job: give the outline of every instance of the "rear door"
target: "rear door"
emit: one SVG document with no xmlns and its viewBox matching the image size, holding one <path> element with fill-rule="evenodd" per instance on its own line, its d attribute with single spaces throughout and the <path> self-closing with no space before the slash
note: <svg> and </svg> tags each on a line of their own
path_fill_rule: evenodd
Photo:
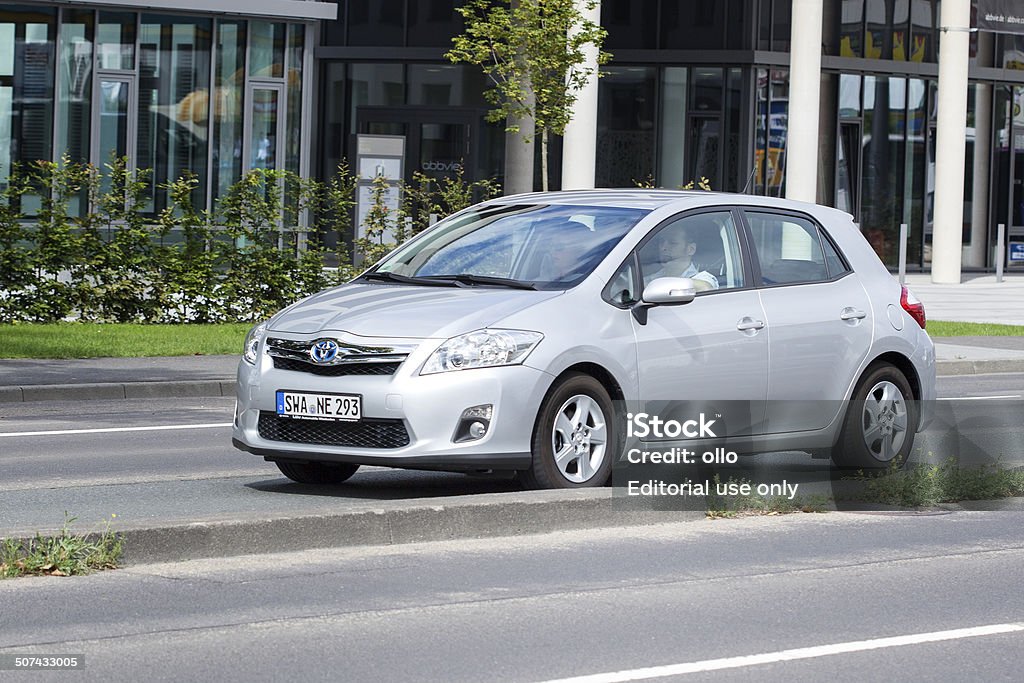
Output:
<svg viewBox="0 0 1024 683">
<path fill-rule="evenodd" d="M 806 215 L 761 209 L 745 209 L 743 213 L 756 255 L 755 272 L 769 333 L 768 400 L 766 419 L 766 433 L 776 433 L 822 429 L 837 417 L 848 388 L 871 346 L 873 331 L 872 310 L 865 290 L 825 231 Z"/>
</svg>

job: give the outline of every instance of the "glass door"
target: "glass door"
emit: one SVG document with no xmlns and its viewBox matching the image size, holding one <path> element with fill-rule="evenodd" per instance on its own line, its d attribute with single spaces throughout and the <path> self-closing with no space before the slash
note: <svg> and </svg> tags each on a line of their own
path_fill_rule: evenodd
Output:
<svg viewBox="0 0 1024 683">
<path fill-rule="evenodd" d="M 283 119 L 281 106 L 284 102 L 284 85 L 260 85 L 251 86 L 249 99 L 251 103 L 247 161 L 249 169 L 275 170 L 283 166 L 282 141 Z"/>
<path fill-rule="evenodd" d="M 715 189 L 721 189 L 721 129 L 719 116 L 691 115 L 689 129 L 691 131 L 689 172 L 688 177 L 696 186 L 704 177 L 710 182 L 710 186 Z"/>
<path fill-rule="evenodd" d="M 133 149 L 135 116 L 134 115 L 135 102 L 132 91 L 134 84 L 134 77 L 123 75 L 99 75 L 98 86 L 94 92 L 95 99 L 94 110 L 98 112 L 94 125 L 91 157 L 94 164 L 103 171 L 102 188 L 104 192 L 109 191 L 111 185 L 109 175 L 104 168 L 116 158 L 127 157 L 129 170 L 134 166 Z"/>
</svg>

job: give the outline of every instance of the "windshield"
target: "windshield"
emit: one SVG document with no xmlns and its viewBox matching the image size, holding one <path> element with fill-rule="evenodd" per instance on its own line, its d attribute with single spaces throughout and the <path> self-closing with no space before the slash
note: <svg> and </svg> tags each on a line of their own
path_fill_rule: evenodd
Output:
<svg viewBox="0 0 1024 683">
<path fill-rule="evenodd" d="M 511 286 L 527 283 L 538 289 L 561 289 L 573 286 L 589 275 L 615 245 L 649 211 L 631 208 L 553 205 L 494 205 L 467 212 L 442 223 L 419 239 L 397 250 L 376 269 L 378 281 L 386 279 L 385 273 L 406 278 L 446 280 L 465 286 L 482 285 L 501 286 L 503 280 Z"/>
</svg>

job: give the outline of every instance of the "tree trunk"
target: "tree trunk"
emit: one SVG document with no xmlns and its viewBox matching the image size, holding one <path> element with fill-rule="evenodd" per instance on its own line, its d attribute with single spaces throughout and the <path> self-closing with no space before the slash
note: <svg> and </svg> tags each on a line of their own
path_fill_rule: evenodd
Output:
<svg viewBox="0 0 1024 683">
<path fill-rule="evenodd" d="M 518 125 L 519 133 L 506 132 L 505 139 L 505 165 L 504 194 L 508 195 L 532 192 L 534 188 L 534 122 L 531 117 L 517 118 L 509 117 L 506 122 L 510 126 Z"/>
<path fill-rule="evenodd" d="M 549 188 L 548 150 L 549 136 L 549 131 L 547 127 L 542 129 L 541 144 L 541 156 L 542 178 L 542 191 L 547 192 Z"/>
</svg>

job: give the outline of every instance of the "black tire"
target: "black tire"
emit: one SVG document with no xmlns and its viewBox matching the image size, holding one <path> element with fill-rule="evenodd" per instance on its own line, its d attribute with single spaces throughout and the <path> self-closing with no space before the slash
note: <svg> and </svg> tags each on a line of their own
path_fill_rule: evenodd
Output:
<svg viewBox="0 0 1024 683">
<path fill-rule="evenodd" d="M 359 465 L 342 463 L 330 464 L 315 462 L 291 462 L 277 461 L 275 464 L 286 477 L 298 483 L 318 485 L 338 484 L 347 480 L 358 470 Z"/>
<path fill-rule="evenodd" d="M 899 369 L 889 363 L 880 363 L 870 367 L 854 389 L 839 440 L 832 452 L 832 460 L 839 468 L 876 471 L 905 466 L 911 452 L 919 418 L 918 406 L 909 382 Z"/>
<path fill-rule="evenodd" d="M 599 487 L 608 482 L 617 448 L 618 430 L 615 420 L 614 408 L 608 392 L 598 380 L 586 374 L 572 372 L 561 377 L 548 393 L 538 413 L 532 437 L 532 467 L 520 473 L 520 478 L 526 487 L 544 489 Z M 567 454 L 561 461 L 561 467 L 555 455 L 556 448 Z M 559 428 L 557 424 L 574 426 L 572 433 Z M 593 403 L 587 403 L 583 398 L 587 398 Z"/>
</svg>

